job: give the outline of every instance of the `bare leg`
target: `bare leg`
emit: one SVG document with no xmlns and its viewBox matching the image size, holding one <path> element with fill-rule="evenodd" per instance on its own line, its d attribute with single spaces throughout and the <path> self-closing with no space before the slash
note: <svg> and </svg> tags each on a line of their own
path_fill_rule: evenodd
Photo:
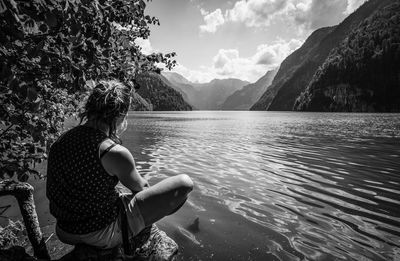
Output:
<svg viewBox="0 0 400 261">
<path fill-rule="evenodd" d="M 144 221 L 146 227 L 156 222 L 162 218 L 175 212 L 183 205 L 186 200 L 188 195 L 193 190 L 193 182 L 189 176 L 183 174 L 172 177 L 166 179 L 145 190 L 141 191 L 135 195 L 136 200 Z"/>
</svg>

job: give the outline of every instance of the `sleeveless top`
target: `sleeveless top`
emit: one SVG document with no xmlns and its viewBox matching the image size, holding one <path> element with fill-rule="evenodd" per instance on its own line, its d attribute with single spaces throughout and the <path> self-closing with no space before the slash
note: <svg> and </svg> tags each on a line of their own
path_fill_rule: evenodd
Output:
<svg viewBox="0 0 400 261">
<path fill-rule="evenodd" d="M 118 203 L 118 194 L 115 188 L 118 182 L 118 178 L 108 174 L 102 165 L 99 156 L 99 146 L 108 137 L 103 132 L 87 126 L 80 125 L 68 131 L 64 134 L 51 146 L 48 161 L 46 191 L 50 204 L 50 213 L 56 218 L 58 226 L 65 231 L 74 234 L 85 234 L 99 230 L 107 226 L 117 219 L 119 210 Z"/>
</svg>

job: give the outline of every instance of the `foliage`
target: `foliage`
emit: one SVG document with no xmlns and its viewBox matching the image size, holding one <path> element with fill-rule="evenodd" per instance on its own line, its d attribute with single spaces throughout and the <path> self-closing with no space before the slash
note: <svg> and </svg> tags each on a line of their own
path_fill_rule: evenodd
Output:
<svg viewBox="0 0 400 261">
<path fill-rule="evenodd" d="M 400 111 L 400 2 L 396 1 L 391 5 L 378 11 L 363 22 L 349 34 L 347 38 L 337 48 L 333 49 L 324 63 L 315 74 L 307 89 L 297 101 L 297 109 L 307 110 L 350 111 Z"/>
<path fill-rule="evenodd" d="M 21 221 L 15 221 L 9 220 L 9 224 L 8 225 L 4 227 L 0 226 L 0 249 L 5 249 L 10 247 L 11 246 L 20 245 L 21 243 L 19 239 L 24 229 L 24 226 Z"/>
<path fill-rule="evenodd" d="M 48 147 L 59 135 L 66 117 L 73 115 L 85 92 L 99 79 L 116 78 L 128 85 L 134 86 L 136 74 L 148 71 L 160 71 L 155 64 L 162 63 L 169 69 L 175 65 L 173 58 L 176 53 L 166 54 L 156 53 L 149 55 L 143 55 L 140 48 L 134 41 L 138 38 L 149 38 L 149 24 L 159 25 L 158 19 L 144 14 L 146 3 L 142 0 L 0 0 L 0 145 L 0 179 L 16 175 L 20 181 L 26 181 L 30 174 L 41 176 L 34 168 L 35 163 L 45 160 Z"/>
</svg>

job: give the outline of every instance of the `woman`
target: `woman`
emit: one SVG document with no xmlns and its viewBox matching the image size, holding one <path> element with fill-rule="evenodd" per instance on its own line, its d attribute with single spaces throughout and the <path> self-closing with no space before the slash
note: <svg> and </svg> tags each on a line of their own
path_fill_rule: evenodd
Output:
<svg viewBox="0 0 400 261">
<path fill-rule="evenodd" d="M 119 136 L 127 127 L 127 115 L 130 105 L 131 88 L 117 81 L 102 81 L 94 89 L 88 99 L 81 117 L 81 124 L 65 133 L 52 145 L 49 155 L 47 173 L 47 194 L 50 204 L 50 212 L 57 219 L 56 233 L 62 242 L 75 245 L 81 243 L 101 248 L 112 248 L 122 243 L 121 220 L 121 215 L 127 215 L 130 236 L 134 236 L 146 227 L 179 209 L 184 203 L 193 187 L 193 181 L 186 175 L 180 175 L 168 178 L 150 187 L 147 181 L 141 177 L 136 169 L 134 160 L 128 149 L 121 145 Z M 136 195 L 122 198 L 124 211 L 118 204 L 119 195 L 115 188 L 119 181 Z"/>
</svg>

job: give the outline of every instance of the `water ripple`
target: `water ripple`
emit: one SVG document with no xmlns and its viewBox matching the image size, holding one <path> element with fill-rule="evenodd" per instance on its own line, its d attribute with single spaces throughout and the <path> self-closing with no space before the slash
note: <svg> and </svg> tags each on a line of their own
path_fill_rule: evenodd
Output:
<svg viewBox="0 0 400 261">
<path fill-rule="evenodd" d="M 133 151 L 140 172 L 154 183 L 162 178 L 182 173 L 188 174 L 195 180 L 195 188 L 188 205 L 196 213 L 205 213 L 211 217 L 221 215 L 225 210 L 242 218 L 251 224 L 255 224 L 264 229 L 257 229 L 259 236 L 277 234 L 275 239 L 265 239 L 261 247 L 265 244 L 269 248 L 266 252 L 281 260 L 301 260 L 305 257 L 312 260 L 339 259 L 370 260 L 389 260 L 400 257 L 400 160 L 400 118 L 398 114 L 325 114 L 321 113 L 199 112 L 167 113 L 142 113 L 130 115 L 130 127 L 126 133 L 129 148 Z M 195 235 L 198 242 L 210 241 L 201 232 Z M 225 220 L 228 226 L 236 227 L 235 223 Z M 216 230 L 220 229 L 213 218 L 213 225 Z M 231 239 L 213 242 L 218 245 Z M 202 244 L 203 251 L 208 245 Z"/>
</svg>

